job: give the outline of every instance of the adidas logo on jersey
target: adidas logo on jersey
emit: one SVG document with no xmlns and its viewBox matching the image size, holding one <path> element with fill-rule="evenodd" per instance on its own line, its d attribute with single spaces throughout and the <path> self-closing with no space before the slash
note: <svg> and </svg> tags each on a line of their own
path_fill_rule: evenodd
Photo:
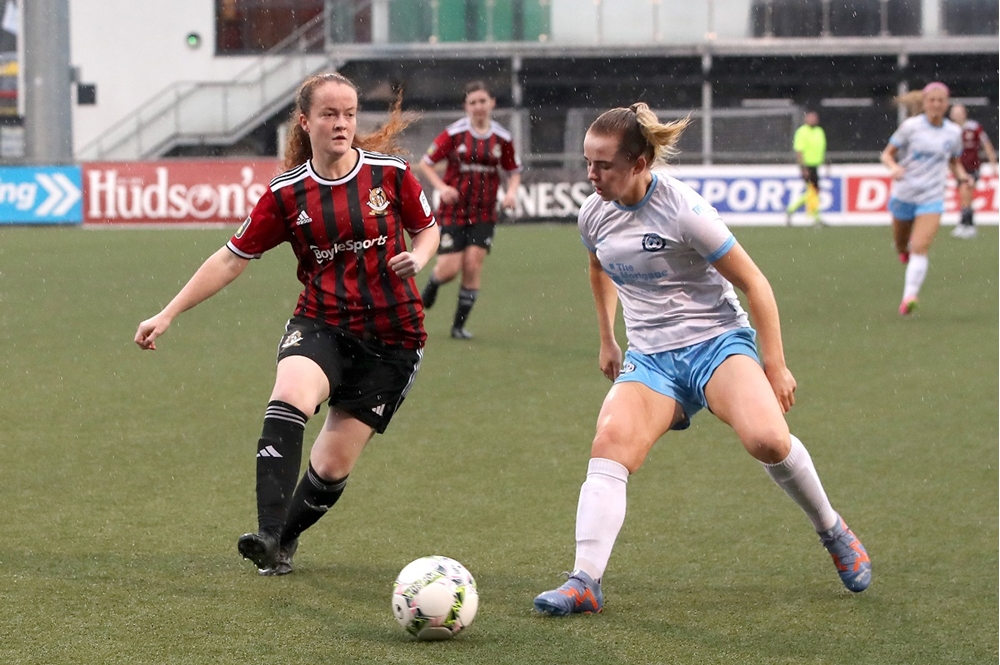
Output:
<svg viewBox="0 0 1000 665">
<path fill-rule="evenodd" d="M 259 450 L 256 457 L 264 457 L 281 458 L 282 456 L 273 446 L 269 445 Z"/>
<path fill-rule="evenodd" d="M 297 226 L 300 225 L 310 224 L 313 220 L 309 216 L 303 209 L 299 214 L 295 223 Z"/>
</svg>

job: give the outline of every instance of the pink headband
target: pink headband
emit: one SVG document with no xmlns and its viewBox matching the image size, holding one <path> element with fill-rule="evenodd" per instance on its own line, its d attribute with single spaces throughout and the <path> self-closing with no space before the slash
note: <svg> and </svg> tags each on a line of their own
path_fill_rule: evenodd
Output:
<svg viewBox="0 0 1000 665">
<path fill-rule="evenodd" d="M 935 90 L 940 90 L 944 91 L 946 95 L 950 94 L 949 88 L 944 83 L 937 81 L 929 83 L 922 90 L 923 94 L 927 94 Z"/>
</svg>

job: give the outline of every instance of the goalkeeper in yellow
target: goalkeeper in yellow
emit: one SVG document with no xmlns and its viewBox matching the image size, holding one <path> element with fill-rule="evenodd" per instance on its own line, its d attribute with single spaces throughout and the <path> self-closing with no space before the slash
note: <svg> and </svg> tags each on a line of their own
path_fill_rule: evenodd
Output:
<svg viewBox="0 0 1000 665">
<path fill-rule="evenodd" d="M 798 198 L 790 202 L 786 210 L 786 221 L 789 226 L 792 222 L 792 216 L 804 203 L 808 214 L 814 223 L 822 223 L 820 216 L 819 177 L 818 168 L 825 162 L 827 146 L 825 132 L 819 125 L 819 115 L 814 111 L 808 111 L 804 118 L 804 124 L 797 129 L 794 135 L 793 146 L 806 188 L 804 193 Z"/>
</svg>

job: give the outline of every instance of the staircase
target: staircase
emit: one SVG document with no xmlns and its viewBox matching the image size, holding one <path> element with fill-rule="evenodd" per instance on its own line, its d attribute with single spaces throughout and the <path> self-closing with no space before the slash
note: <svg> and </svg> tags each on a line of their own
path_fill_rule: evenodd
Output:
<svg viewBox="0 0 1000 665">
<path fill-rule="evenodd" d="M 231 145 L 247 135 L 289 104 L 302 80 L 315 73 L 339 69 L 344 63 L 334 57 L 326 45 L 326 12 L 303 25 L 231 80 L 220 82 L 175 82 L 117 123 L 110 129 L 80 149 L 75 157 L 79 161 L 120 161 L 158 158 L 181 145 Z"/>
</svg>

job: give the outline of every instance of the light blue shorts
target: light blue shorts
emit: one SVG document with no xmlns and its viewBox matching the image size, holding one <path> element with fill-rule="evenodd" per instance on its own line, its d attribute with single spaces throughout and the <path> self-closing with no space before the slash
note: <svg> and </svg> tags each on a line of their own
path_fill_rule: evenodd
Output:
<svg viewBox="0 0 1000 665">
<path fill-rule="evenodd" d="M 918 215 L 934 213 L 941 214 L 944 212 L 944 200 L 942 199 L 920 204 L 905 202 L 893 197 L 889 199 L 888 209 L 894 218 L 902 222 L 912 222 Z"/>
<path fill-rule="evenodd" d="M 648 355 L 631 350 L 626 353 L 621 371 L 615 383 L 638 382 L 661 394 L 668 396 L 681 404 L 685 417 L 671 428 L 675 430 L 685 429 L 690 426 L 690 418 L 707 406 L 704 389 L 714 372 L 725 359 L 733 355 L 747 355 L 759 363 L 755 340 L 757 335 L 752 328 L 742 328 L 726 332 L 712 339 L 686 347 Z"/>
</svg>

